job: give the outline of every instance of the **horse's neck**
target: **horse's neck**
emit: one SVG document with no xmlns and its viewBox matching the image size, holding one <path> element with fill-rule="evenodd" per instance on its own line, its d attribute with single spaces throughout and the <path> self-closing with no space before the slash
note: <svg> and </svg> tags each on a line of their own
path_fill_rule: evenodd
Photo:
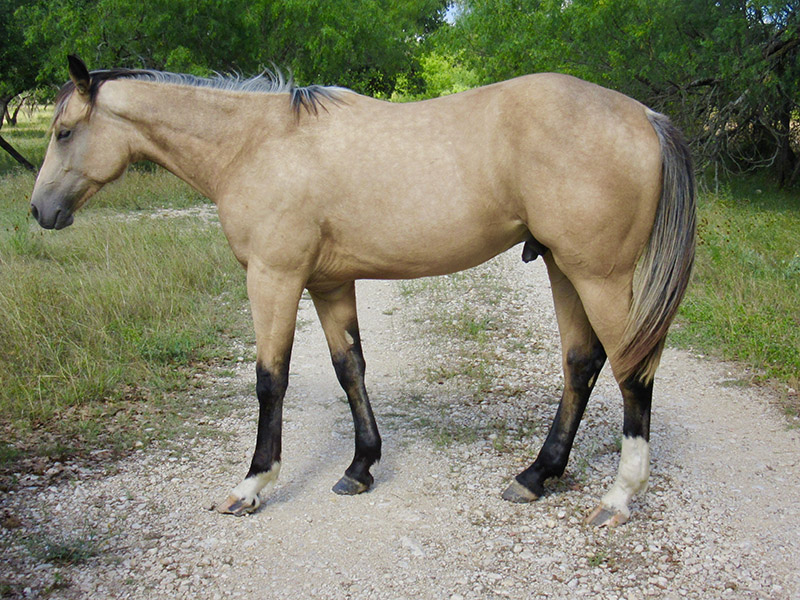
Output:
<svg viewBox="0 0 800 600">
<path fill-rule="evenodd" d="M 237 158 L 255 133 L 269 131 L 271 114 L 283 112 L 278 105 L 286 100 L 277 95 L 257 94 L 239 94 L 204 88 L 130 81 L 122 83 L 128 87 L 114 99 L 112 111 L 133 125 L 135 132 L 132 146 L 134 158 L 150 160 L 164 167 L 213 201 L 217 200 L 227 179 L 226 175 L 227 167 Z"/>
</svg>

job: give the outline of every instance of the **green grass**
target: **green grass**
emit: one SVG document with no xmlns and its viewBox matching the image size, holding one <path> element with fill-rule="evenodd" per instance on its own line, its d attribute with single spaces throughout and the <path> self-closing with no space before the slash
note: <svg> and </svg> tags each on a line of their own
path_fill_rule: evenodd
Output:
<svg viewBox="0 0 800 600">
<path fill-rule="evenodd" d="M 77 532 L 69 531 L 64 533 L 48 534 L 39 533 L 28 535 L 23 542 L 32 556 L 39 562 L 58 566 L 82 564 L 101 554 L 98 536 L 92 531 L 83 531 Z"/>
<path fill-rule="evenodd" d="M 52 116 L 52 110 L 40 110 L 35 112 L 29 117 L 23 110 L 19 113 L 17 126 L 10 126 L 6 122 L 0 130 L 0 135 L 14 147 L 21 155 L 38 168 L 43 160 L 48 140 L 47 133 Z M 0 149 L 0 175 L 17 171 L 22 171 L 22 167 L 4 150 Z"/>
<path fill-rule="evenodd" d="M 679 314 L 678 326 L 674 327 L 670 338 L 673 343 L 726 359 L 741 361 L 757 368 L 765 376 L 798 389 L 800 373 L 800 202 L 797 191 L 779 191 L 760 184 L 757 180 L 742 180 L 720 194 L 703 194 L 699 207 L 699 243 L 694 277 Z"/>
<path fill-rule="evenodd" d="M 130 211 L 155 206 L 197 206 L 203 201 L 176 179 L 160 170 L 129 173 L 122 183 L 104 191 L 76 216 L 75 225 L 60 232 L 42 230 L 28 215 L 28 198 L 34 181 L 29 174 L 16 170 L 0 177 L 0 332 L 0 423 L 6 442 L 0 445 L 0 464 L 37 452 L 63 457 L 97 447 L 130 447 L 132 440 L 151 437 L 142 430 L 169 426 L 171 411 L 167 407 L 175 391 L 196 385 L 191 373 L 230 354 L 231 338 L 251 337 L 248 317 L 240 311 L 246 300 L 243 272 L 233 257 L 218 224 L 194 217 L 153 218 Z M 120 213 L 108 207 L 116 200 L 128 210 Z"/>
</svg>

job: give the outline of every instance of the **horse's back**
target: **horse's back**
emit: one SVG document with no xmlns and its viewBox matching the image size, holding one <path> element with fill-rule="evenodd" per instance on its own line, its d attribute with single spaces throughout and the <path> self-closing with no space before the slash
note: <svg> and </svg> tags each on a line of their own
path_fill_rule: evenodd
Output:
<svg viewBox="0 0 800 600">
<path fill-rule="evenodd" d="M 282 148 L 284 158 L 296 150 L 297 162 L 307 160 L 300 209 L 321 224 L 320 278 L 407 277 L 445 273 L 478 264 L 524 239 L 528 230 L 565 263 L 571 261 L 598 272 L 609 269 L 609 261 L 633 264 L 648 236 L 658 196 L 660 162 L 658 141 L 646 117 L 646 107 L 625 96 L 569 76 L 539 73 L 420 103 L 393 104 L 349 93 L 320 118 L 306 118 L 308 130 L 298 149 Z M 279 180 L 271 178 L 275 190 Z"/>
</svg>

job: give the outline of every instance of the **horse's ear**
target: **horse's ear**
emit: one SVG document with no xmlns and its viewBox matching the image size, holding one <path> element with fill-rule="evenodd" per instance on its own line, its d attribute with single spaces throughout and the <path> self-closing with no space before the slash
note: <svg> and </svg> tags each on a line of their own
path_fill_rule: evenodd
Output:
<svg viewBox="0 0 800 600">
<path fill-rule="evenodd" d="M 90 83 L 90 75 L 86 66 L 81 59 L 73 55 L 68 56 L 70 78 L 81 95 L 86 95 L 89 93 Z"/>
</svg>

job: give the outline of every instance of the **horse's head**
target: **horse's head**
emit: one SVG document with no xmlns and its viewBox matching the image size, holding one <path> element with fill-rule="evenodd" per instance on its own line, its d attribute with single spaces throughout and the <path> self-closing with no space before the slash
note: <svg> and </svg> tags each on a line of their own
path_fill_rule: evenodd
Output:
<svg viewBox="0 0 800 600">
<path fill-rule="evenodd" d="M 70 81 L 63 87 L 57 101 L 51 137 L 43 165 L 38 175 L 31 199 L 31 213 L 41 226 L 47 229 L 61 229 L 73 223 L 73 213 L 104 185 L 120 176 L 124 171 L 130 159 L 130 152 L 125 142 L 115 130 L 113 117 L 95 106 L 99 87 L 81 60 L 70 55 L 69 60 Z"/>
</svg>

